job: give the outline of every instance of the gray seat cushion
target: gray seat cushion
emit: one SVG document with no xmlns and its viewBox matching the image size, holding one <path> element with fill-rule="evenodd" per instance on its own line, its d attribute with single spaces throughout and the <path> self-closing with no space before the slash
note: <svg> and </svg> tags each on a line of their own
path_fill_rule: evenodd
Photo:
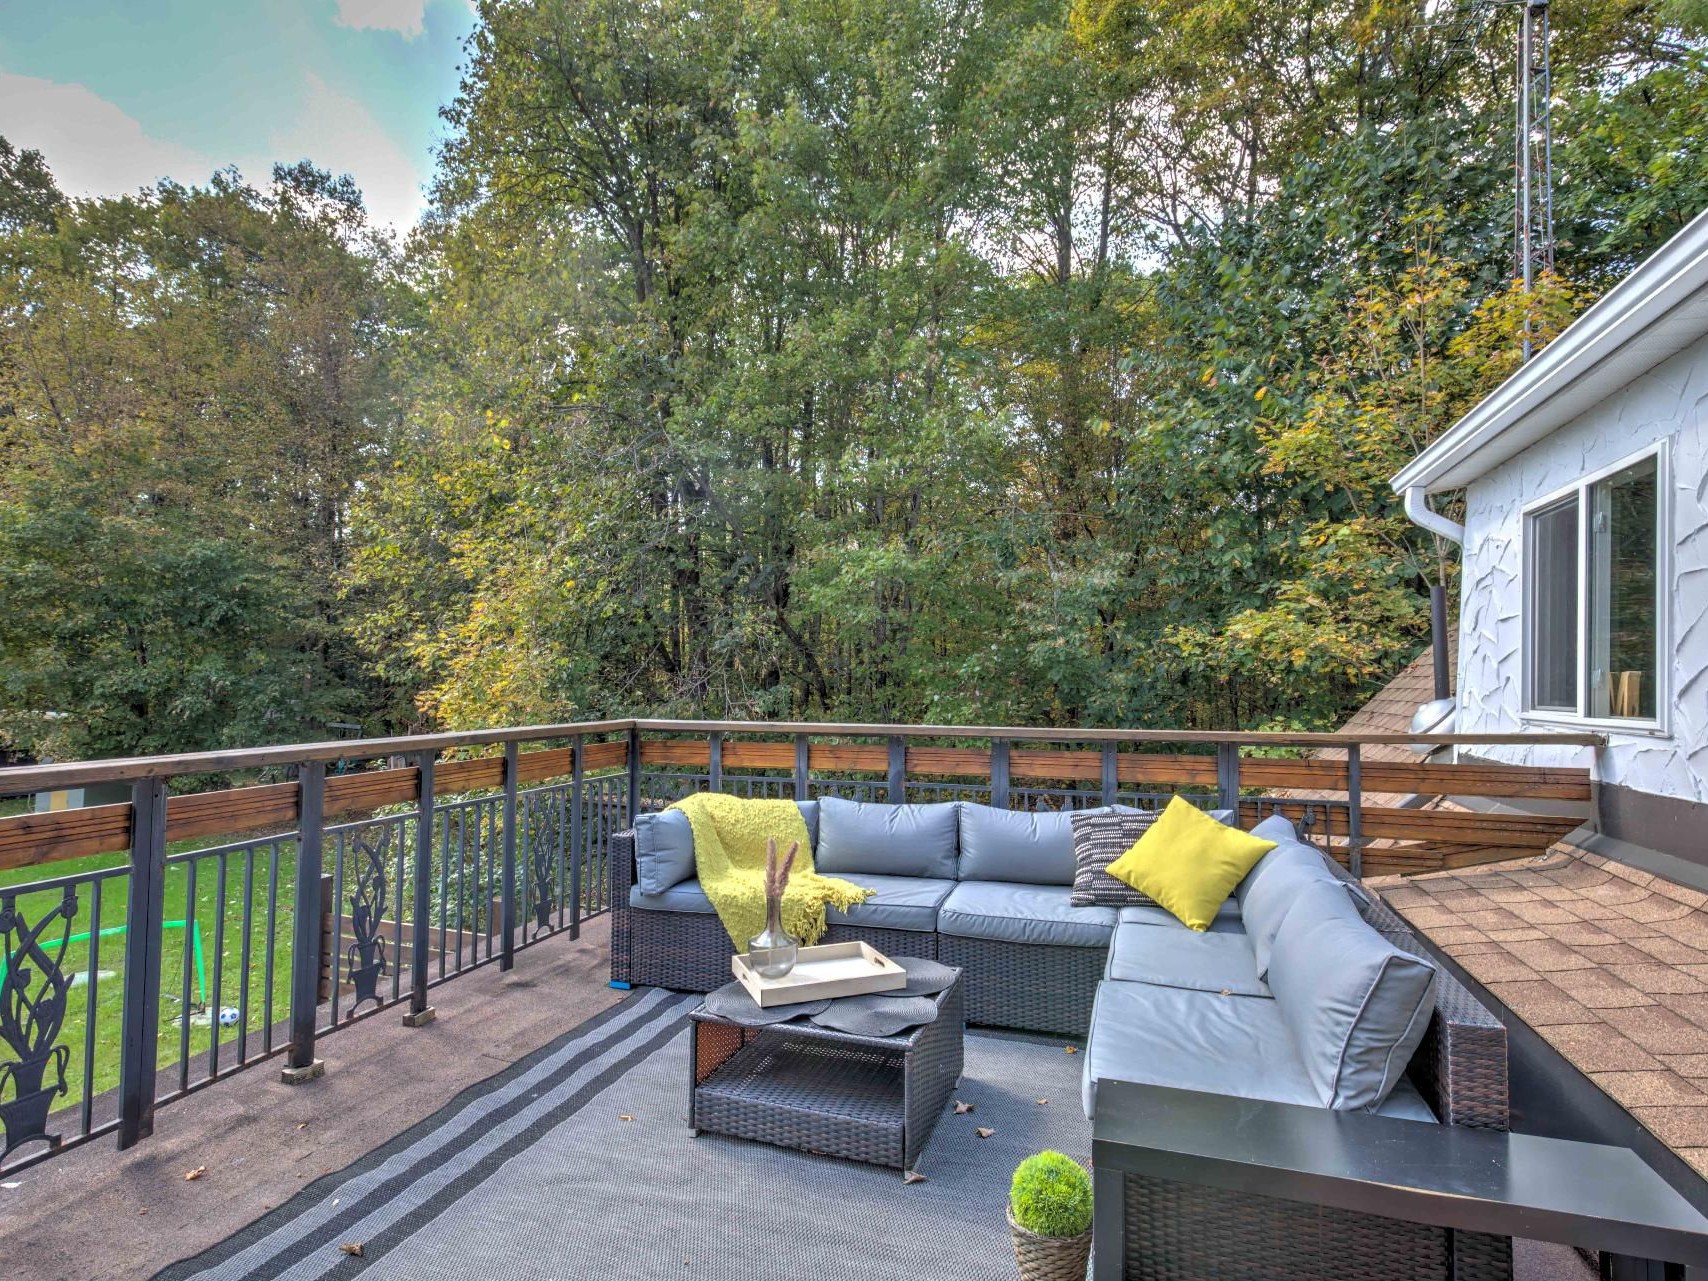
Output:
<svg viewBox="0 0 1708 1281">
<path fill-rule="evenodd" d="M 831 906 L 826 909 L 829 923 L 930 933 L 937 929 L 938 909 L 956 886 L 956 882 L 951 880 L 873 875 L 864 873 L 850 873 L 843 878 L 854 884 L 875 890 L 875 894 L 864 902 L 847 909 Z"/>
<path fill-rule="evenodd" d="M 681 810 L 668 810 L 640 814 L 634 820 L 636 884 L 645 895 L 658 895 L 695 875 L 693 837 L 688 818 Z"/>
<path fill-rule="evenodd" d="M 697 879 L 691 879 L 672 886 L 660 894 L 645 894 L 639 884 L 632 886 L 629 893 L 629 903 L 631 907 L 645 910 L 713 914 L 715 909 L 701 888 Z"/>
<path fill-rule="evenodd" d="M 1402 1076 L 1386 1099 L 1375 1111 L 1377 1115 L 1391 1118 L 1418 1121 L 1431 1124 L 1439 1124 L 1439 1120 L 1408 1077 Z"/>
<path fill-rule="evenodd" d="M 1105 978 L 1235 995 L 1269 997 L 1269 989 L 1258 977 L 1247 936 L 1229 932 L 1197 932 L 1187 929 L 1168 930 L 1130 923 L 1117 925 L 1105 970 Z"/>
<path fill-rule="evenodd" d="M 1187 933 L 1194 933 L 1166 909 L 1153 905 L 1126 906 L 1119 909 L 1119 921 L 1126 924 L 1147 925 L 1171 929 Z M 1219 907 L 1207 933 L 1243 934 L 1247 933 L 1236 902 L 1231 896 Z"/>
<path fill-rule="evenodd" d="M 963 881 L 958 883 L 938 912 L 938 932 L 946 935 L 1006 942 L 1087 947 L 1107 947 L 1118 917 L 1114 908 L 1071 906 L 1068 886 L 1040 886 L 1009 882 Z"/>
<path fill-rule="evenodd" d="M 816 871 L 841 877 L 849 873 L 953 879 L 957 876 L 958 802 L 904 805 L 850 801 L 830 796 L 819 799 L 819 835 L 814 857 Z"/>
<path fill-rule="evenodd" d="M 1307 1071 L 1325 1104 L 1338 1110 L 1369 1111 L 1380 1105 L 1400 1078 L 1424 1035 L 1434 1008 L 1436 967 L 1428 960 L 1398 948 L 1365 923 L 1339 885 L 1330 888 L 1309 886 L 1294 903 L 1273 942 L 1267 980 Z"/>
<path fill-rule="evenodd" d="M 674 808 L 657 812 L 640 814 L 634 820 L 636 882 L 646 895 L 657 895 L 696 875 L 692 830 L 686 814 Z M 796 801 L 808 829 L 809 841 L 816 845 L 818 818 L 818 801 Z"/>
<path fill-rule="evenodd" d="M 1295 841 L 1279 844 L 1265 855 L 1236 889 L 1235 896 L 1247 932 L 1251 937 L 1259 975 L 1266 974 L 1270 961 L 1269 954 L 1276 934 L 1294 902 L 1310 886 L 1331 886 L 1343 900 L 1351 901 L 1342 884 L 1328 868 L 1321 855 L 1309 846 Z"/>
<path fill-rule="evenodd" d="M 1226 1095 L 1321 1107 L 1322 1103 L 1310 1077 L 1294 1048 L 1275 999 L 1235 996 L 1148 984 L 1105 980 L 1098 986 L 1082 1072 L 1083 1099 L 1087 1116 L 1094 1117 L 1096 1084 L 1103 1080 L 1123 1080 Z"/>
</svg>

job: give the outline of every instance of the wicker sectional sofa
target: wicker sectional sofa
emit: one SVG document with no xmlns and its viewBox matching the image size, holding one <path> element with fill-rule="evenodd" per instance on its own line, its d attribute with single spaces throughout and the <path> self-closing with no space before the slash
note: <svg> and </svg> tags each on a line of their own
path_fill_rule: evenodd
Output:
<svg viewBox="0 0 1708 1281">
<path fill-rule="evenodd" d="M 1435 965 L 1397 916 L 1273 817 L 1255 829 L 1278 843 L 1225 903 L 1209 933 L 1193 933 L 1158 906 L 1073 907 L 1074 862 L 1069 815 L 1002 810 L 970 803 L 890 806 L 827 799 L 801 802 L 819 870 L 875 889 L 867 903 L 831 916 L 827 940 L 864 939 L 892 955 L 932 956 L 963 968 L 968 1022 L 1085 1038 L 1084 1107 L 1093 1116 L 1099 1081 L 1122 1080 L 1461 1126 L 1506 1129 L 1508 1115 L 1505 1029 L 1449 972 Z M 1130 1277 L 1232 1275 L 1322 1281 L 1343 1277 L 1509 1279 L 1512 1253 L 1507 1238 L 1429 1229 L 1249 1194 L 1237 1196 L 1180 1183 L 1129 1178 L 1123 1199 Z M 615 839 L 612 862 L 612 981 L 704 992 L 729 981 L 730 940 L 694 878 L 691 834 L 679 815 L 647 815 Z M 1351 976 L 1369 974 L 1367 998 Z"/>
</svg>

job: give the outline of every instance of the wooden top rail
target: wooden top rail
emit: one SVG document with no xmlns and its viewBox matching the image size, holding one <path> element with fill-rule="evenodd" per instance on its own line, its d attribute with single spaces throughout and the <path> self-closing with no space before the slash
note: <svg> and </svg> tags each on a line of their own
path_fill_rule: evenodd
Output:
<svg viewBox="0 0 1708 1281">
<path fill-rule="evenodd" d="M 468 747 L 633 731 L 641 732 L 800 735 L 845 737 L 998 739 L 1015 741 L 1203 745 L 1234 744 L 1251 747 L 1342 747 L 1383 744 L 1440 746 L 1507 745 L 1601 747 L 1606 737 L 1592 733 L 1439 734 L 1432 735 L 1205 731 L 1157 729 L 1064 728 L 844 723 L 616 719 L 382 738 L 334 741 L 29 766 L 0 769 L 0 795 L 194 774 L 248 770 L 320 760 L 359 759 Z"/>
</svg>

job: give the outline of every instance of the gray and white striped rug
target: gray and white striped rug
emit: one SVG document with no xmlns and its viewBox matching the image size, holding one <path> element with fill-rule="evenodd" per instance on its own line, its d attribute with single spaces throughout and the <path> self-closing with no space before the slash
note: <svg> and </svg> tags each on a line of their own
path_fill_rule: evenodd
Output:
<svg viewBox="0 0 1708 1281">
<path fill-rule="evenodd" d="M 463 1281 L 475 1275 L 534 1281 L 613 1276 L 778 1281 L 919 1277 L 977 1281 L 1013 1275 L 1003 1209 L 1011 1169 L 1025 1155 L 1049 1146 L 1087 1160 L 1091 1133 L 1078 1103 L 1078 1056 L 1065 1053 L 1062 1040 L 969 1032 L 960 1098 L 976 1107 L 970 1115 L 945 1114 L 918 1166 L 926 1181 L 909 1185 L 894 1171 L 713 1136 L 691 1137 L 687 1129 L 688 1047 L 686 1013 L 698 999 L 651 989 L 640 992 L 454 1100 L 440 1112 L 339 1173 L 328 1176 L 222 1244 L 160 1273 L 157 1281 L 337 1278 L 360 1274 L 403 1281 Z M 360 1258 L 340 1248 L 360 1241 Z"/>
</svg>

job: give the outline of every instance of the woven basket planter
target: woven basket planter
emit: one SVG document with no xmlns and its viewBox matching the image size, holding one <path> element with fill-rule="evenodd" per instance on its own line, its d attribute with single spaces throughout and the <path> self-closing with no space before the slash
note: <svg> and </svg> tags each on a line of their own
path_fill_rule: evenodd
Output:
<svg viewBox="0 0 1708 1281">
<path fill-rule="evenodd" d="M 1085 1281 L 1092 1242 L 1092 1232 L 1089 1228 L 1078 1236 L 1065 1238 L 1043 1236 L 1032 1232 L 1017 1223 L 1009 1206 L 1007 1216 L 1021 1281 Z"/>
</svg>

